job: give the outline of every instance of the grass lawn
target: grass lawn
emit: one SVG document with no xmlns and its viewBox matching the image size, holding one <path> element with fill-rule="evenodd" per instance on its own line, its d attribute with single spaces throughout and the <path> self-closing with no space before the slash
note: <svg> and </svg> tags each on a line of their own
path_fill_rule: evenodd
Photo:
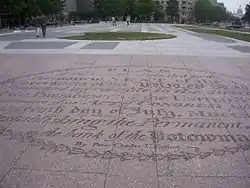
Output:
<svg viewBox="0 0 250 188">
<path fill-rule="evenodd" d="M 210 29 L 210 28 L 208 29 L 199 27 L 191 26 L 175 26 L 177 27 L 188 30 L 199 33 L 205 33 L 218 35 L 227 37 L 236 39 L 244 41 L 250 42 L 250 34 L 237 32 L 233 31 L 220 30 L 216 29 Z"/>
<path fill-rule="evenodd" d="M 150 40 L 165 39 L 169 39 L 174 38 L 177 36 L 166 34 L 151 33 L 135 32 L 99 32 L 93 33 L 95 32 L 90 32 L 82 35 L 67 37 L 64 39 L 79 40 Z"/>
</svg>

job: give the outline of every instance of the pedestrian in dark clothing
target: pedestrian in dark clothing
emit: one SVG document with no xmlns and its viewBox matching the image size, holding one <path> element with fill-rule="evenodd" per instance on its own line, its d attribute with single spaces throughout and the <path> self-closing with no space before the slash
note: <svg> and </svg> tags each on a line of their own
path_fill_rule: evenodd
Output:
<svg viewBox="0 0 250 188">
<path fill-rule="evenodd" d="M 41 25 L 41 26 L 43 37 L 46 37 L 46 30 L 47 26 L 45 22 L 44 21 Z"/>
<path fill-rule="evenodd" d="M 130 24 L 131 18 L 129 14 L 126 18 L 127 26 L 131 25 Z"/>
</svg>

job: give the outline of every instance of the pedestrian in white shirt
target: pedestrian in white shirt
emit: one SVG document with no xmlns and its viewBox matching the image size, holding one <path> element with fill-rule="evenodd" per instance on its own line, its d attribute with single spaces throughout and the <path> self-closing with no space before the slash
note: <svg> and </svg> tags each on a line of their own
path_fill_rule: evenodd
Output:
<svg viewBox="0 0 250 188">
<path fill-rule="evenodd" d="M 131 25 L 130 24 L 131 18 L 129 14 L 126 18 L 127 26 Z"/>
<path fill-rule="evenodd" d="M 116 26 L 116 21 L 115 17 L 112 17 L 112 20 L 113 26 Z"/>
</svg>

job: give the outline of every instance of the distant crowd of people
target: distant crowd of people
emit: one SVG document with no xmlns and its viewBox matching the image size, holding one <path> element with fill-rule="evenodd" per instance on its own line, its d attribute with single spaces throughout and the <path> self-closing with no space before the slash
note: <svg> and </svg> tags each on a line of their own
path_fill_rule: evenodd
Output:
<svg viewBox="0 0 250 188">
<path fill-rule="evenodd" d="M 131 16 L 129 15 L 127 15 L 126 20 L 127 26 L 129 26 L 131 22 Z M 110 19 L 112 20 L 112 25 L 115 26 L 116 26 L 116 18 L 114 16 Z M 105 17 L 105 22 L 107 22 L 107 20 Z"/>
</svg>

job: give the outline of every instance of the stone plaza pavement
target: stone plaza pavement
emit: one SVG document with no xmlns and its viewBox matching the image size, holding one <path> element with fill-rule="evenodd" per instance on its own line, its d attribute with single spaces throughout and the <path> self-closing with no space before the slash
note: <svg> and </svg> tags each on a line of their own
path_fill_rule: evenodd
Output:
<svg viewBox="0 0 250 188">
<path fill-rule="evenodd" d="M 210 50 L 206 46 L 214 46 L 217 52 L 212 49 L 207 54 L 176 51 L 172 54 L 162 54 L 155 51 L 126 54 L 115 49 L 121 44 L 111 49 L 112 44 L 91 44 L 96 49 L 75 52 L 67 49 L 46 50 L 16 49 L 14 43 L 10 49 L 3 49 L 0 54 L 0 188 L 130 188 L 250 188 L 250 59 L 247 52 L 242 52 L 227 47 L 229 39 L 206 35 L 197 36 L 193 33 L 186 33 L 181 30 L 175 30 L 181 36 L 193 39 L 194 49 L 200 40 L 200 51 Z M 143 41 L 150 46 L 157 42 L 167 43 L 167 41 Z M 234 41 L 234 45 L 242 45 L 246 47 L 250 44 Z M 177 39 L 172 44 L 181 45 L 181 41 Z M 193 41 L 183 41 L 183 46 L 188 45 Z M 100 46 L 110 47 L 109 51 L 105 49 L 100 50 Z M 167 31 L 175 28 L 166 26 Z M 218 44 L 221 48 L 222 55 L 219 53 Z"/>
<path fill-rule="evenodd" d="M 133 24 L 129 27 L 123 22 L 119 22 L 117 27 L 112 27 L 110 23 L 105 24 L 105 23 L 86 25 L 67 26 L 60 28 L 49 28 L 46 39 L 41 38 L 37 39 L 34 31 L 32 31 L 21 33 L 0 35 L 0 53 L 35 53 L 46 54 L 50 53 L 65 54 L 124 54 L 129 55 L 133 54 L 142 55 L 176 55 L 209 56 L 232 57 L 250 57 L 250 43 L 221 37 L 215 35 L 201 34 L 190 32 L 180 29 L 168 24 Z M 143 32 L 164 33 L 176 35 L 178 38 L 164 40 L 148 41 L 83 41 L 60 39 L 59 38 L 80 34 L 84 32 L 121 32 Z"/>
</svg>

